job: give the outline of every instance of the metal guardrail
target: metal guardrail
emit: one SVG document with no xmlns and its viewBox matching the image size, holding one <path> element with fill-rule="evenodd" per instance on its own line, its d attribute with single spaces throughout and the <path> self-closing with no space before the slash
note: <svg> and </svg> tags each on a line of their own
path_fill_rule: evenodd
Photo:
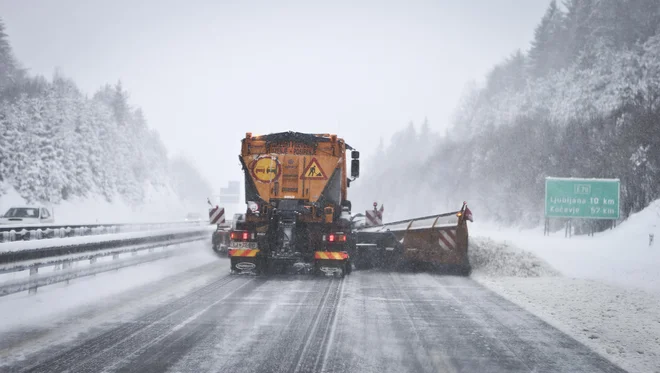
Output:
<svg viewBox="0 0 660 373">
<path fill-rule="evenodd" d="M 209 227 L 200 227 L 196 229 L 172 233 L 157 233 L 143 237 L 119 239 L 85 243 L 64 245 L 60 244 L 42 248 L 17 251 L 0 252 L 0 275 L 24 271 L 29 271 L 29 276 L 17 279 L 13 278 L 8 281 L 0 282 L 0 296 L 27 290 L 31 293 L 36 293 L 38 287 L 61 282 L 67 282 L 73 279 L 113 270 L 169 257 L 175 254 L 174 250 L 166 250 L 170 247 L 199 240 L 209 239 Z M 89 261 L 89 265 L 76 269 L 72 264 L 83 261 Z M 48 273 L 39 273 L 39 269 L 52 266 L 52 271 Z M 112 260 L 97 263 L 98 259 L 112 256 Z M 161 251 L 155 250 L 162 247 Z"/>
<path fill-rule="evenodd" d="M 103 224 L 72 224 L 56 225 L 58 224 L 6 225 L 0 226 L 0 243 L 18 241 L 33 240 L 51 238 L 58 238 L 93 235 L 155 230 L 159 229 L 182 226 L 208 225 L 207 221 L 183 221 L 181 222 L 141 223 Z"/>
</svg>

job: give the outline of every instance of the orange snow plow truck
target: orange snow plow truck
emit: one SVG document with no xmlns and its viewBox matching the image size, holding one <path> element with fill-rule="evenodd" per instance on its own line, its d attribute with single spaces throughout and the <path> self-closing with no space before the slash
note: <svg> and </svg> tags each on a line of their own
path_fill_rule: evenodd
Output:
<svg viewBox="0 0 660 373">
<path fill-rule="evenodd" d="M 351 273 L 352 268 L 382 267 L 421 266 L 459 266 L 462 273 L 468 273 L 467 246 L 466 204 L 460 211 L 367 228 L 355 228 L 355 217 L 351 213 L 351 203 L 347 197 L 347 190 L 360 174 L 359 153 L 335 135 L 284 132 L 257 136 L 248 133 L 242 141 L 240 159 L 245 179 L 245 199 L 247 207 L 245 214 L 236 215 L 232 224 L 228 253 L 233 274 L 309 273 L 342 277 Z M 452 239 L 452 245 L 444 245 L 448 237 Z M 424 223 L 433 217 L 431 225 Z M 444 232 L 451 232 L 446 238 Z"/>
</svg>

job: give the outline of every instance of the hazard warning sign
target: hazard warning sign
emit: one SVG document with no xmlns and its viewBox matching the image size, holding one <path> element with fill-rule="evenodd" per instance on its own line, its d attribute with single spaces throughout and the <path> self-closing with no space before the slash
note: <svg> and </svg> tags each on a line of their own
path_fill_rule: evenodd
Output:
<svg viewBox="0 0 660 373">
<path fill-rule="evenodd" d="M 326 180 L 327 176 L 321 167 L 320 163 L 318 162 L 316 158 L 312 158 L 309 164 L 301 175 L 301 179 L 307 179 Z"/>
</svg>

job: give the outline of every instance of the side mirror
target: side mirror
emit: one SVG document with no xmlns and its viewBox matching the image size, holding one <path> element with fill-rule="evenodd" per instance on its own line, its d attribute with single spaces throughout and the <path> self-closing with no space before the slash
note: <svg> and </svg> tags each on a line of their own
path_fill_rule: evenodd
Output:
<svg viewBox="0 0 660 373">
<path fill-rule="evenodd" d="M 360 161 L 357 159 L 353 159 L 351 162 L 351 177 L 355 178 L 359 177 L 360 171 Z"/>
<path fill-rule="evenodd" d="M 352 159 L 359 159 L 360 154 L 359 151 L 352 150 L 351 155 Z"/>
</svg>

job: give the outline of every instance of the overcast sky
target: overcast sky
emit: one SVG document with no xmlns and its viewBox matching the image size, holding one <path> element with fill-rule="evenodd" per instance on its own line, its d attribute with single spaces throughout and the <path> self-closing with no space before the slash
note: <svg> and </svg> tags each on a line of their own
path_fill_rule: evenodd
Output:
<svg viewBox="0 0 660 373">
<path fill-rule="evenodd" d="M 90 95 L 103 84 L 120 80 L 130 93 L 132 104 L 142 107 L 151 127 L 158 130 L 171 154 L 184 154 L 193 161 L 216 189 L 241 176 L 237 158 L 241 137 L 248 131 L 258 134 L 291 130 L 339 134 L 368 157 L 382 135 L 387 142 L 393 133 L 412 120 L 418 125 L 427 116 L 435 131 L 443 131 L 467 82 L 482 79 L 491 67 L 517 49 L 526 49 L 549 0 L 518 0 L 298 1 L 252 0 L 248 1 L 92 0 L 0 0 L 0 13 L 18 58 L 32 73 L 51 76 L 57 67 Z"/>
</svg>

